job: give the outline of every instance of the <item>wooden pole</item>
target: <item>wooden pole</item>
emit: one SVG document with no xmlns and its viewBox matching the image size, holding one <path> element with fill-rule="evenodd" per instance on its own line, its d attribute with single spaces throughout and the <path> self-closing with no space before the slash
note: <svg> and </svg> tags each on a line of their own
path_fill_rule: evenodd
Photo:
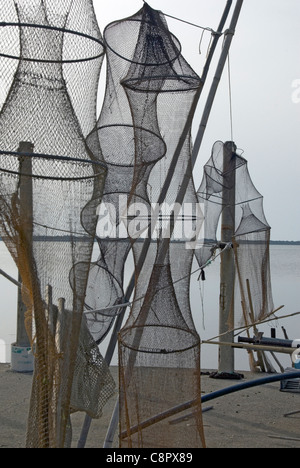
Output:
<svg viewBox="0 0 300 468">
<path fill-rule="evenodd" d="M 233 248 L 224 251 L 221 257 L 220 282 L 220 297 L 219 320 L 219 332 L 223 337 L 223 342 L 234 343 L 234 334 L 232 330 L 234 329 L 234 298 L 235 276 L 235 265 Z M 223 190 L 223 205 L 221 235 L 221 242 L 227 244 L 233 242 L 233 238 L 235 231 L 235 210 L 236 188 L 236 150 L 237 148 L 233 142 L 228 142 L 224 144 L 223 155 L 223 171 L 224 175 Z M 219 374 L 233 374 L 235 369 L 234 354 L 234 349 L 230 347 L 219 346 L 219 366 L 218 370 Z"/>
<path fill-rule="evenodd" d="M 20 205 L 20 217 L 24 227 L 28 245 L 32 245 L 33 229 L 33 210 L 32 187 L 32 158 L 29 156 L 25 156 L 25 154 L 32 154 L 35 146 L 29 142 L 20 142 L 18 152 L 24 154 L 24 157 L 20 156 L 20 183 L 19 187 Z M 17 340 L 16 345 L 22 347 L 30 347 L 30 340 L 26 331 L 25 320 L 26 307 L 23 302 L 21 288 L 18 289 L 17 332 Z M 19 272 L 18 282 L 21 283 L 21 277 Z"/>
<path fill-rule="evenodd" d="M 238 278 L 240 284 L 241 298 L 242 298 L 241 303 L 245 325 L 249 327 L 249 318 L 247 315 L 246 305 L 246 301 L 243 284 L 242 283 L 242 278 L 240 270 L 238 252 L 239 245 L 237 243 L 235 239 L 233 239 L 233 244 L 236 270 Z M 249 356 L 249 360 L 251 371 L 255 372 L 259 372 L 258 364 L 255 360 L 254 356 L 254 352 L 250 350 L 248 350 Z M 246 331 L 248 338 L 250 338 L 250 327 L 249 329 L 248 327 Z"/>
<path fill-rule="evenodd" d="M 246 279 L 247 291 L 249 304 L 250 312 L 250 316 L 251 322 L 253 325 L 255 335 L 256 334 L 258 334 L 258 329 L 256 325 L 255 324 L 255 317 L 251 292 L 249 279 Z M 266 368 L 264 362 L 264 357 L 262 352 L 261 351 L 257 351 L 258 363 L 262 371 L 262 372 L 266 372 Z"/>
</svg>

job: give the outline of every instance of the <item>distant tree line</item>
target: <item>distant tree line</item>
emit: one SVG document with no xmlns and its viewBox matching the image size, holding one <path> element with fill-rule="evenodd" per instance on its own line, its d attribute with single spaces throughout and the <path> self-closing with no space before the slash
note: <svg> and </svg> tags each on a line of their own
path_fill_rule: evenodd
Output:
<svg viewBox="0 0 300 468">
<path fill-rule="evenodd" d="M 273 245 L 288 245 L 295 246 L 300 245 L 300 241 L 270 241 L 270 244 Z"/>
</svg>

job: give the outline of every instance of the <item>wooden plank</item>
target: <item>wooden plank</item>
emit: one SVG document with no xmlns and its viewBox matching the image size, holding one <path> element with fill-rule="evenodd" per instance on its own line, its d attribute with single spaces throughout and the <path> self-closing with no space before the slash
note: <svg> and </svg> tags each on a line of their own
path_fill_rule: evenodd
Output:
<svg viewBox="0 0 300 468">
<path fill-rule="evenodd" d="M 33 211 L 32 188 L 32 162 L 31 157 L 25 156 L 20 158 L 20 179 L 19 183 L 20 211 L 20 217 L 23 224 L 23 230 L 26 236 L 27 248 L 32 248 L 33 224 Z M 27 308 L 23 301 L 21 288 L 18 289 L 17 312 L 17 346 L 26 347 L 31 347 L 30 340 L 28 336 L 25 324 L 25 315 L 27 311 Z M 21 153 L 25 154 L 33 153 L 34 147 L 32 143 L 28 142 L 20 142 L 18 150 Z M 20 273 L 18 274 L 18 282 L 21 283 L 22 281 Z"/>
</svg>

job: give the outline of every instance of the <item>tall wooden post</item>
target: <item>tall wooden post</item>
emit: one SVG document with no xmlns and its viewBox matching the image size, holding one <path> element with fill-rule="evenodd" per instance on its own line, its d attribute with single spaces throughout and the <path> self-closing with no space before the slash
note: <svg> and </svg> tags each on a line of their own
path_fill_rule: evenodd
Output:
<svg viewBox="0 0 300 468">
<path fill-rule="evenodd" d="M 226 248 L 222 254 L 221 258 L 220 287 L 219 332 L 221 336 L 221 341 L 230 343 L 234 342 L 234 307 L 235 266 L 234 255 L 233 248 Z M 223 157 L 223 184 L 223 206 L 221 232 L 221 241 L 224 245 L 232 243 L 235 230 L 235 211 L 236 189 L 236 145 L 232 142 L 228 142 L 224 144 Z M 234 348 L 227 346 L 220 346 L 219 351 L 219 376 L 223 374 L 234 374 L 235 369 Z"/>
<path fill-rule="evenodd" d="M 32 158 L 28 156 L 25 156 L 25 154 L 32 154 L 35 146 L 29 142 L 20 142 L 18 152 L 24 154 L 24 158 L 20 155 L 20 183 L 19 187 L 20 207 L 20 217 L 25 228 L 25 233 L 28 245 L 32 245 L 33 227 L 33 210 L 32 187 Z M 17 334 L 17 340 L 16 345 L 25 348 L 30 346 L 30 341 L 25 328 L 25 316 L 26 308 L 22 300 L 21 288 L 18 289 Z M 21 278 L 19 272 L 19 281 L 21 284 Z"/>
</svg>

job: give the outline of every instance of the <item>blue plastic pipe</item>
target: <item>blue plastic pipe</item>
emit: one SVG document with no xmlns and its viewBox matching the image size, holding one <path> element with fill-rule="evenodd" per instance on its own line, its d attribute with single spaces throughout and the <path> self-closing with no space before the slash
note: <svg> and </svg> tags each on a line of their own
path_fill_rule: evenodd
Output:
<svg viewBox="0 0 300 468">
<path fill-rule="evenodd" d="M 286 380 L 290 380 L 300 378 L 300 371 L 291 372 L 285 373 L 278 375 L 274 375 L 247 382 L 245 382 L 229 387 L 216 391 L 202 397 L 202 403 L 206 403 L 213 400 L 236 392 L 255 387 L 267 384 Z"/>
</svg>

